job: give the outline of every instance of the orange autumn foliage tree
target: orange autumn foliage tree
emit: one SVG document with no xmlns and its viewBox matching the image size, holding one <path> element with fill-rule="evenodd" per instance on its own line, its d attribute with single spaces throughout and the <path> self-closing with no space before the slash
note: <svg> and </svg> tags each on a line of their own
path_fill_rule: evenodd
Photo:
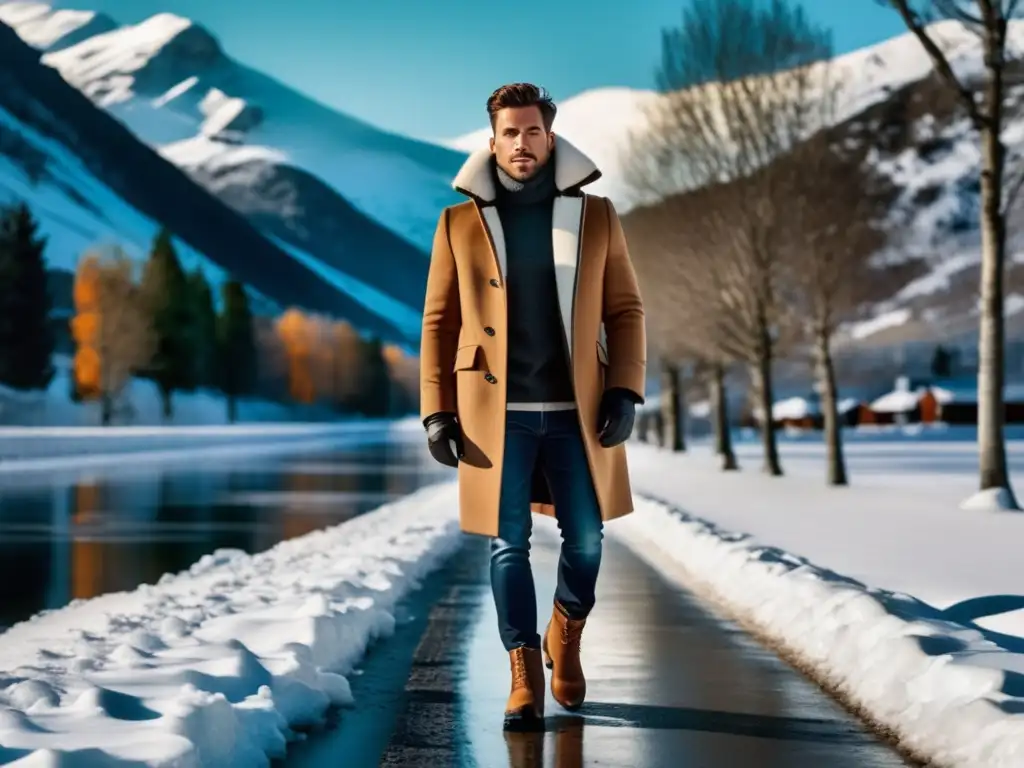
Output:
<svg viewBox="0 0 1024 768">
<path fill-rule="evenodd" d="M 323 402 L 339 407 L 348 407 L 357 401 L 361 393 L 364 350 L 364 342 L 355 329 L 346 321 L 305 313 L 295 308 L 290 308 L 277 319 L 275 330 L 287 360 L 287 375 L 289 391 L 292 398 L 304 404 Z"/>
<path fill-rule="evenodd" d="M 314 402 L 316 394 L 313 381 L 312 368 L 312 341 L 308 319 L 302 312 L 294 308 L 290 308 L 281 315 L 276 324 L 276 329 L 284 347 L 288 365 L 288 373 L 289 391 L 292 398 L 298 402 L 308 404 Z"/>
<path fill-rule="evenodd" d="M 418 358 L 407 355 L 400 347 L 390 344 L 380 345 L 380 361 L 375 358 L 377 346 L 373 341 L 362 338 L 357 330 L 347 321 L 305 313 L 296 308 L 289 308 L 275 321 L 274 332 L 286 359 L 288 390 L 294 400 L 303 404 L 324 403 L 343 410 L 373 408 L 381 401 L 387 402 L 393 393 L 399 393 L 403 405 L 414 410 L 418 406 L 419 386 Z"/>
<path fill-rule="evenodd" d="M 336 356 L 332 341 L 333 335 L 332 322 L 329 318 L 317 315 L 306 315 L 306 336 L 310 351 L 310 369 L 316 401 L 334 402 L 335 396 L 337 373 L 335 364 Z"/>
<path fill-rule="evenodd" d="M 77 395 L 84 399 L 91 399 L 99 396 L 101 389 L 101 370 L 98 346 L 100 299 L 99 295 L 100 277 L 100 267 L 98 258 L 94 255 L 88 255 L 81 260 L 77 269 L 73 286 L 73 300 L 76 313 L 71 323 L 71 332 L 76 345 L 76 350 L 73 360 L 73 373 Z"/>
<path fill-rule="evenodd" d="M 362 362 L 363 358 L 362 351 L 363 341 L 354 327 L 346 321 L 336 321 L 332 327 L 332 337 L 330 342 L 333 352 L 333 361 L 334 375 L 332 388 L 335 402 L 342 406 L 353 404 L 360 393 Z"/>
<path fill-rule="evenodd" d="M 419 357 L 408 355 L 397 345 L 385 344 L 382 348 L 382 356 L 387 366 L 390 378 L 398 388 L 409 409 L 416 410 L 419 406 Z"/>
<path fill-rule="evenodd" d="M 102 258 L 96 253 L 88 253 L 79 262 L 73 287 L 73 299 L 76 313 L 71 323 L 71 333 L 77 345 L 72 369 L 76 394 L 84 399 L 100 399 L 102 404 L 102 424 L 110 424 L 115 406 L 134 372 L 149 363 L 155 348 L 155 340 L 134 275 L 134 265 L 121 250 L 115 247 L 109 257 Z"/>
</svg>

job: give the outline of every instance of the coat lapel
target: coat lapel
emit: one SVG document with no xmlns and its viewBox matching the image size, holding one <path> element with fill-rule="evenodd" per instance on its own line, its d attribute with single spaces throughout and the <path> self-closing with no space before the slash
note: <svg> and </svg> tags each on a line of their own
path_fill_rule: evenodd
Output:
<svg viewBox="0 0 1024 768">
<path fill-rule="evenodd" d="M 553 202 L 552 235 L 553 257 L 559 309 L 567 346 L 571 359 L 573 355 L 573 322 L 585 201 L 585 196 L 557 196 Z M 478 210 L 494 257 L 498 265 L 503 282 L 507 279 L 507 251 L 501 221 L 497 208 L 493 206 L 479 206 Z"/>
<path fill-rule="evenodd" d="M 507 258 L 505 241 L 500 218 L 497 208 L 492 206 L 479 207 L 484 225 L 485 230 L 490 242 L 493 251 L 493 255 L 497 262 L 503 284 L 507 277 Z"/>
<path fill-rule="evenodd" d="M 573 356 L 573 321 L 580 251 L 580 242 L 585 206 L 583 196 L 557 196 L 554 201 L 552 227 L 552 240 L 555 274 L 559 307 L 571 363 Z"/>
<path fill-rule="evenodd" d="M 573 323 L 581 247 L 581 236 L 585 213 L 585 196 L 578 192 L 582 187 L 600 178 L 601 173 L 590 159 L 562 137 L 556 135 L 554 151 L 556 197 L 553 208 L 552 235 L 553 253 L 559 308 L 569 353 L 573 357 Z M 507 256 L 505 239 L 499 215 L 495 206 L 496 192 L 492 169 L 493 158 L 490 149 L 482 149 L 470 155 L 452 183 L 454 189 L 467 195 L 475 201 L 494 258 L 504 282 L 507 277 Z"/>
</svg>

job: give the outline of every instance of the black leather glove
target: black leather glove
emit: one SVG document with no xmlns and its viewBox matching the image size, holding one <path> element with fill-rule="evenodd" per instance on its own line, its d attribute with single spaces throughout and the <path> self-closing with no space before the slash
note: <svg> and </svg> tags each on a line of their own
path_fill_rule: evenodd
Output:
<svg viewBox="0 0 1024 768">
<path fill-rule="evenodd" d="M 458 467 L 459 460 L 464 456 L 464 446 L 460 428 L 458 424 L 454 413 L 446 412 L 437 412 L 424 419 L 423 424 L 427 431 L 428 448 L 433 458 L 443 465 L 451 467 Z"/>
<path fill-rule="evenodd" d="M 599 408 L 598 423 L 599 442 L 603 447 L 610 448 L 625 442 L 629 437 L 633 430 L 635 415 L 636 396 L 630 391 L 623 388 L 612 388 L 604 392 Z"/>
</svg>

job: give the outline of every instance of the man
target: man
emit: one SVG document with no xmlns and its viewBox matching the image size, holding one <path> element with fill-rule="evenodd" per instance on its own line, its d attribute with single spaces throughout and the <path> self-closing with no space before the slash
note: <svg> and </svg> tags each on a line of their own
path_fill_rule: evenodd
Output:
<svg viewBox="0 0 1024 768">
<path fill-rule="evenodd" d="M 579 657 L 580 635 L 593 604 L 605 522 L 633 511 L 624 444 L 632 431 L 635 405 L 643 402 L 646 365 L 646 341 L 642 302 L 617 213 L 608 199 L 584 194 L 580 189 L 601 176 L 591 160 L 551 130 L 556 108 L 548 96 L 534 85 L 520 83 L 499 87 L 486 102 L 493 133 L 489 147 L 469 156 L 452 185 L 470 200 L 442 211 L 435 236 L 428 275 L 421 341 L 421 409 L 431 454 L 441 463 L 458 468 L 461 530 L 491 537 L 490 573 L 501 638 L 510 656 L 512 683 L 505 714 L 506 729 L 536 727 L 544 717 L 544 663 L 552 669 L 551 692 L 557 702 L 571 711 L 583 703 L 586 687 Z M 556 517 L 563 540 L 552 616 L 542 639 L 538 633 L 536 596 L 529 558 L 531 511 Z"/>
</svg>

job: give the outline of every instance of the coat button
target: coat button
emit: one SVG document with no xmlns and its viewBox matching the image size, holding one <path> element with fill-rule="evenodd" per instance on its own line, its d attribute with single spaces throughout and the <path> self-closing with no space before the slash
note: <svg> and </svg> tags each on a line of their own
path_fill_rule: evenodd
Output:
<svg viewBox="0 0 1024 768">
<path fill-rule="evenodd" d="M 494 278 L 493 278 L 489 280 L 490 285 L 494 287 L 500 287 L 500 284 L 498 280 Z"/>
<path fill-rule="evenodd" d="M 496 378 L 489 372 L 487 373 L 486 373 L 484 378 L 488 382 L 493 384 L 496 383 Z"/>
<path fill-rule="evenodd" d="M 484 328 L 485 333 L 490 336 L 494 336 L 495 334 L 495 330 L 491 327 L 489 326 Z"/>
</svg>

